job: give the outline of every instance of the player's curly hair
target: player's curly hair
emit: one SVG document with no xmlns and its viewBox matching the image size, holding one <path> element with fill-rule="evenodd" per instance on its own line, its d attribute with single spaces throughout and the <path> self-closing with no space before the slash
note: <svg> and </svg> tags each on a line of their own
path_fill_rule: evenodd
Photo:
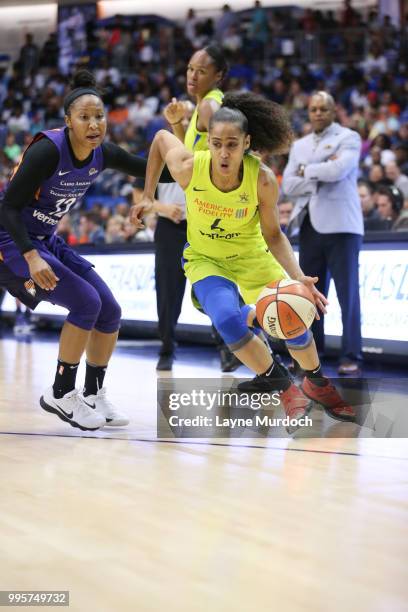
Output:
<svg viewBox="0 0 408 612">
<path fill-rule="evenodd" d="M 279 154 L 286 153 L 289 149 L 293 140 L 293 133 L 287 113 L 282 106 L 259 95 L 251 92 L 227 92 L 224 97 L 222 107 L 210 118 L 209 131 L 216 122 L 224 122 L 237 123 L 245 134 L 249 134 L 251 138 L 251 149 L 262 152 L 268 152 L 272 154 Z"/>
</svg>

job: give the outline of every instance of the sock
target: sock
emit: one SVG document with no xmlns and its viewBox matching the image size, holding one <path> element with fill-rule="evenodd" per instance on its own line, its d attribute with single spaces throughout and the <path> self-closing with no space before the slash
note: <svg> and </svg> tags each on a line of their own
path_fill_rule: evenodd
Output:
<svg viewBox="0 0 408 612">
<path fill-rule="evenodd" d="M 287 375 L 284 371 L 275 360 L 268 370 L 261 375 L 261 376 L 274 379 L 278 379 L 280 383 L 282 390 L 285 391 L 290 387 L 291 381 Z"/>
<path fill-rule="evenodd" d="M 322 387 L 327 385 L 328 381 L 324 376 L 322 370 L 320 362 L 318 366 L 316 369 L 312 370 L 305 370 L 305 374 L 307 378 L 309 378 L 312 382 L 318 386 Z"/>
<path fill-rule="evenodd" d="M 86 396 L 92 395 L 96 395 L 98 391 L 102 388 L 107 367 L 107 365 L 103 366 L 97 366 L 86 362 L 86 371 L 84 388 L 83 395 Z"/>
<path fill-rule="evenodd" d="M 75 389 L 75 384 L 77 372 L 78 367 L 79 363 L 75 364 L 70 364 L 60 360 L 58 360 L 57 369 L 55 379 L 53 386 L 53 393 L 55 398 L 61 398 L 67 393 Z"/>
</svg>

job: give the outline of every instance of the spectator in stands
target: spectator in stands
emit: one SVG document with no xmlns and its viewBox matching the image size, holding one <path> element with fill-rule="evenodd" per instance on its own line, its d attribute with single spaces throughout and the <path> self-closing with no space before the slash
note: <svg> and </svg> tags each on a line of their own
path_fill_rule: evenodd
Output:
<svg viewBox="0 0 408 612">
<path fill-rule="evenodd" d="M 4 153 L 8 160 L 14 164 L 18 163 L 22 152 L 21 146 L 16 143 L 14 133 L 9 133 L 6 138 L 6 143 L 4 149 L 3 148 Z"/>
<path fill-rule="evenodd" d="M 370 182 L 373 184 L 384 184 L 385 180 L 386 180 L 385 173 L 384 169 L 382 165 L 378 163 L 375 163 L 371 166 L 368 177 Z"/>
<path fill-rule="evenodd" d="M 187 13 L 184 25 L 184 33 L 185 37 L 189 40 L 191 44 L 194 44 L 196 33 L 196 28 L 198 21 L 194 10 L 190 8 Z"/>
<path fill-rule="evenodd" d="M 366 75 L 371 75 L 374 73 L 378 73 L 385 74 L 388 68 L 388 64 L 387 59 L 383 53 L 381 48 L 378 43 L 375 42 L 371 44 L 368 56 L 366 60 L 362 62 L 362 67 Z"/>
<path fill-rule="evenodd" d="M 105 240 L 104 235 L 104 231 L 100 223 L 100 218 L 94 213 L 89 212 L 82 214 L 80 218 L 79 229 L 79 240 L 80 244 L 103 244 Z"/>
<path fill-rule="evenodd" d="M 56 33 L 50 33 L 46 41 L 43 46 L 40 56 L 40 62 L 41 66 L 46 67 L 57 68 L 58 64 L 58 59 L 59 51 L 57 35 Z"/>
<path fill-rule="evenodd" d="M 358 180 L 358 192 L 360 200 L 364 223 L 364 227 L 365 231 L 371 231 L 383 229 L 380 217 L 376 208 L 373 187 L 370 182 L 363 180 Z"/>
<path fill-rule="evenodd" d="M 116 214 L 108 219 L 104 236 L 105 244 L 111 244 L 122 243 L 125 241 L 124 224 L 125 218 L 118 214 Z"/>
<path fill-rule="evenodd" d="M 123 232 L 124 234 L 124 242 L 127 243 L 134 243 L 136 240 L 136 235 L 139 231 L 137 227 L 132 223 L 131 223 L 129 218 L 127 218 L 124 222 Z"/>
<path fill-rule="evenodd" d="M 30 122 L 28 116 L 23 112 L 23 108 L 21 103 L 17 103 L 8 118 L 7 122 L 9 131 L 15 134 L 29 132 L 30 126 Z"/>
<path fill-rule="evenodd" d="M 33 36 L 30 32 L 25 35 L 25 43 L 21 48 L 19 61 L 21 62 L 23 76 L 27 76 L 37 69 L 39 60 L 39 50 L 37 46 L 34 42 Z"/>
<path fill-rule="evenodd" d="M 144 128 L 149 122 L 153 118 L 154 114 L 151 107 L 147 102 L 144 96 L 139 93 L 135 98 L 134 102 L 128 105 L 128 119 L 135 127 Z"/>
<path fill-rule="evenodd" d="M 377 191 L 377 206 L 380 218 L 385 222 L 384 229 L 389 229 L 397 231 L 408 231 L 408 211 L 403 211 L 403 206 L 404 202 L 402 194 L 400 190 L 394 186 L 380 186 Z"/>
<path fill-rule="evenodd" d="M 405 127 L 407 128 L 407 142 L 402 142 L 398 144 L 394 147 L 395 156 L 395 160 L 399 166 L 400 170 L 404 175 L 408 175 L 408 123 Z M 400 128 L 400 132 L 402 131 Z"/>
<path fill-rule="evenodd" d="M 74 245 L 78 244 L 78 240 L 72 229 L 71 217 L 67 214 L 62 217 L 58 223 L 57 230 L 57 235 L 61 236 L 68 245 Z"/>
<path fill-rule="evenodd" d="M 255 0 L 254 7 L 252 14 L 250 28 L 250 35 L 252 42 L 254 51 L 257 59 L 262 59 L 264 55 L 266 42 L 267 43 L 269 31 L 267 14 L 265 10 L 262 6 L 260 0 Z"/>
<path fill-rule="evenodd" d="M 294 208 L 293 203 L 286 195 L 282 193 L 278 202 L 279 220 L 280 226 L 283 232 L 286 234 L 289 223 L 290 218 Z"/>
<path fill-rule="evenodd" d="M 395 162 L 389 162 L 385 167 L 385 174 L 388 179 L 402 192 L 404 199 L 408 199 L 408 176 L 402 173 L 397 163 Z"/>
<path fill-rule="evenodd" d="M 237 18 L 235 14 L 231 9 L 231 8 L 228 4 L 224 4 L 222 8 L 222 13 L 221 17 L 217 20 L 216 25 L 216 38 L 221 44 L 226 32 L 237 23 Z"/>
</svg>

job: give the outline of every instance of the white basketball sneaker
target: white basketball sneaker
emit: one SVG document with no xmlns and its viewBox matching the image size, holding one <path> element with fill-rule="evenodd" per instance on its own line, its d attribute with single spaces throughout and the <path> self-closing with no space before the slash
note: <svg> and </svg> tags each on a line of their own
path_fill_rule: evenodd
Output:
<svg viewBox="0 0 408 612">
<path fill-rule="evenodd" d="M 92 394 L 85 397 L 81 394 L 81 399 L 86 405 L 92 409 L 94 408 L 98 414 L 102 415 L 105 419 L 105 425 L 110 426 L 124 426 L 129 424 L 129 418 L 118 410 L 108 399 L 106 395 L 108 390 L 104 387 L 99 389 L 96 395 Z"/>
<path fill-rule="evenodd" d="M 53 388 L 49 387 L 40 399 L 40 404 L 42 408 L 48 412 L 54 413 L 60 418 L 71 425 L 85 431 L 98 429 L 104 426 L 106 422 L 102 415 L 88 405 L 84 403 L 79 394 L 79 390 L 75 389 L 69 392 L 59 399 L 55 398 L 53 394 Z"/>
</svg>

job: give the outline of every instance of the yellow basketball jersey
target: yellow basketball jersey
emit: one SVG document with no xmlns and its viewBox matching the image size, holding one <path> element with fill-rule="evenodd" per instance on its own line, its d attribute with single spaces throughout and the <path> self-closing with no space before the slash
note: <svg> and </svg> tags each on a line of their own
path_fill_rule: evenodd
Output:
<svg viewBox="0 0 408 612">
<path fill-rule="evenodd" d="M 259 248 L 265 248 L 265 243 L 260 230 L 259 220 L 257 186 L 260 163 L 259 159 L 249 154 L 244 156 L 243 165 L 243 177 L 240 187 L 230 192 L 222 192 L 213 185 L 210 175 L 210 166 L 211 156 L 209 151 L 199 151 L 194 154 L 194 162 L 192 179 L 185 190 L 187 211 L 187 239 L 194 251 L 208 257 L 226 259 L 239 256 Z"/>
<path fill-rule="evenodd" d="M 207 132 L 201 132 L 197 130 L 198 107 L 196 106 L 188 127 L 185 134 L 184 143 L 187 149 L 194 152 L 208 149 L 207 136 Z M 223 92 L 217 88 L 207 93 L 203 99 L 212 99 L 221 104 L 223 99 Z"/>
</svg>

